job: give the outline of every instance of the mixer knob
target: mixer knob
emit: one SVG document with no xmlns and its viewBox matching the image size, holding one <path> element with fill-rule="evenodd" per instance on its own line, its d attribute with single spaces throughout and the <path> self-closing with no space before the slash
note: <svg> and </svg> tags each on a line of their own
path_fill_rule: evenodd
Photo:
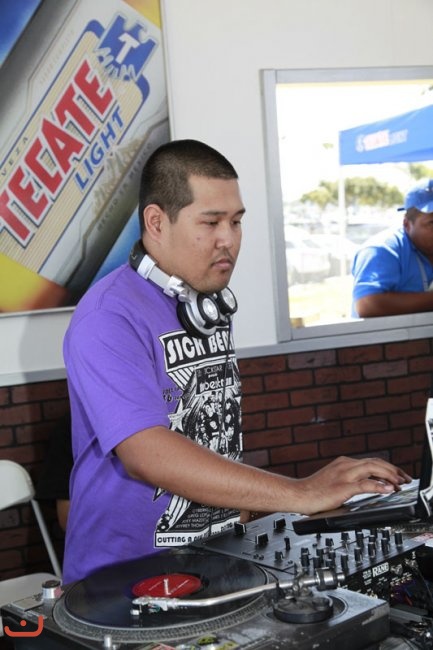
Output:
<svg viewBox="0 0 433 650">
<path fill-rule="evenodd" d="M 390 538 L 390 530 L 389 528 L 385 528 L 381 530 L 382 536 L 383 539 L 389 540 Z"/>
<path fill-rule="evenodd" d="M 390 549 L 390 543 L 389 539 L 385 538 L 382 538 L 381 541 L 381 548 L 383 553 L 385 554 L 389 553 Z"/>
<path fill-rule="evenodd" d="M 307 549 L 307 553 L 302 553 L 301 551 L 301 559 L 300 557 L 302 567 L 305 568 L 309 567 L 310 563 L 310 559 L 309 554 Z"/>
<path fill-rule="evenodd" d="M 286 521 L 284 517 L 277 518 L 279 519 L 274 520 L 273 526 L 275 531 L 280 531 L 286 528 Z"/>
<path fill-rule="evenodd" d="M 256 545 L 261 547 L 267 545 L 269 540 L 268 539 L 268 534 L 266 533 L 260 533 L 256 535 Z"/>
<path fill-rule="evenodd" d="M 357 543 L 359 547 L 362 547 L 364 543 L 364 539 L 362 531 L 357 531 L 355 535 Z"/>
<path fill-rule="evenodd" d="M 245 534 L 246 532 L 246 525 L 242 523 L 238 522 L 235 522 L 234 527 L 234 533 L 236 536 L 240 536 Z"/>
<path fill-rule="evenodd" d="M 402 565 L 400 563 L 399 565 L 391 566 L 390 568 L 390 572 L 399 577 L 400 577 L 403 575 L 404 571 L 404 569 Z"/>
<path fill-rule="evenodd" d="M 345 571 L 345 574 L 348 570 L 349 566 L 349 558 L 347 554 L 342 554 L 341 557 L 341 567 L 344 573 Z"/>
<path fill-rule="evenodd" d="M 397 546 L 402 546 L 403 544 L 403 536 L 402 531 L 396 531 L 394 536 L 395 542 Z"/>
</svg>

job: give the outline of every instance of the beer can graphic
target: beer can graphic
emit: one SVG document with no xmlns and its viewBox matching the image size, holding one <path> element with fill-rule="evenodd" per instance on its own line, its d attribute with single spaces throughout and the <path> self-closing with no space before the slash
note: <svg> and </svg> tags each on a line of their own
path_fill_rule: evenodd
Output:
<svg viewBox="0 0 433 650">
<path fill-rule="evenodd" d="M 82 0 L 43 0 L 15 47 L 0 70 L 0 87 L 9 89 L 0 98 L 0 312 L 73 305 L 85 291 L 130 219 L 134 217 L 142 166 L 152 151 L 169 138 L 168 108 L 158 0 L 105 0 L 101 3 Z"/>
</svg>

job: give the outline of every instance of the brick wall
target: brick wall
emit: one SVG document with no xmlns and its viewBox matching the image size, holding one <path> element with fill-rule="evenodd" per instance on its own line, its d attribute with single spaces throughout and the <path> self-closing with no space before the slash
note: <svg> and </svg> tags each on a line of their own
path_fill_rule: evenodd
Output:
<svg viewBox="0 0 433 650">
<path fill-rule="evenodd" d="M 246 462 L 280 473 L 301 477 L 314 471 L 337 455 L 380 455 L 401 466 L 415 476 L 419 470 L 417 461 L 424 428 L 425 401 L 432 384 L 433 365 L 432 340 L 423 340 L 245 359 L 239 361 L 243 385 L 243 425 Z M 40 472 L 49 436 L 59 418 L 69 409 L 65 380 L 0 388 L 0 457 L 24 463 L 36 482 Z M 0 513 L 0 579 L 34 570 L 49 569 L 30 508 L 21 506 Z M 43 502 L 43 508 L 60 555 L 63 548 L 63 536 L 57 524 L 53 505 Z"/>
<path fill-rule="evenodd" d="M 66 381 L 57 381 L 6 387 L 0 387 L 0 458 L 12 460 L 25 465 L 36 485 L 46 452 L 49 437 L 62 415 L 68 412 L 69 406 Z M 30 505 L 22 505 L 0 512 L 0 580 L 25 573 L 44 570 L 48 571 L 52 570 Z M 57 522 L 54 503 L 44 501 L 40 504 L 58 554 L 62 558 L 64 535 Z"/>
<path fill-rule="evenodd" d="M 243 426 L 245 437 L 245 462 L 281 473 L 301 477 L 313 472 L 337 455 L 381 455 L 412 473 L 419 469 L 415 464 L 418 450 L 416 446 L 423 437 L 425 400 L 430 391 L 433 367 L 432 342 L 430 339 L 310 352 L 240 360 L 243 391 Z"/>
</svg>

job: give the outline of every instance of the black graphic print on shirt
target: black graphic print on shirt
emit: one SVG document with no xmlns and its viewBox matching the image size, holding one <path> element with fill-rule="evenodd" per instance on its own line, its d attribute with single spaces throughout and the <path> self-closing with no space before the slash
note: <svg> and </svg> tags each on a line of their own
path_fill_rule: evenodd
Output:
<svg viewBox="0 0 433 650">
<path fill-rule="evenodd" d="M 240 377 L 230 334 L 226 328 L 220 328 L 209 339 L 199 339 L 188 336 L 183 330 L 171 333 L 161 337 L 167 373 L 179 389 L 179 395 L 173 398 L 173 391 L 165 393 L 172 399 L 177 399 L 177 405 L 170 418 L 172 429 L 186 436 L 197 443 L 236 461 L 240 461 L 242 454 L 241 409 L 240 405 L 241 395 Z M 238 517 L 238 511 L 204 506 L 173 494 L 166 509 L 159 519 L 155 533 L 155 547 L 177 546 L 220 531 L 231 526 Z M 157 489 L 155 499 L 163 493 Z"/>
</svg>

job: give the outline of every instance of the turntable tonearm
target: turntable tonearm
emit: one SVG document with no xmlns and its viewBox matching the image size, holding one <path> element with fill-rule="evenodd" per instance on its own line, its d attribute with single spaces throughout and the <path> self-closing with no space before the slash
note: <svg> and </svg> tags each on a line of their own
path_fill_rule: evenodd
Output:
<svg viewBox="0 0 433 650">
<path fill-rule="evenodd" d="M 199 543 L 101 569 L 85 579 L 63 587 L 60 596 L 58 589 L 49 589 L 1 608 L 3 623 L 18 632 L 23 621 L 34 632 L 43 615 L 43 631 L 37 636 L 18 635 L 14 638 L 16 650 L 110 649 L 115 650 L 181 650 L 197 648 L 208 650 L 247 648 L 253 650 L 305 650 L 318 649 L 359 650 L 378 646 L 390 634 L 390 603 L 393 597 L 392 588 L 410 582 L 416 567 L 415 550 L 424 545 L 422 541 L 405 539 L 399 534 L 394 543 L 388 531 L 361 531 L 342 537 L 298 537 L 292 530 L 289 514 L 269 516 L 203 540 Z"/>
<path fill-rule="evenodd" d="M 278 577 L 249 561 L 215 554 L 188 547 L 102 569 L 82 581 L 66 586 L 60 598 L 44 599 L 39 595 L 9 605 L 2 609 L 4 623 L 17 631 L 21 619 L 35 627 L 41 615 L 45 616 L 42 635 L 30 639 L 16 638 L 16 650 L 31 648 L 43 650 L 70 648 L 148 650 L 159 648 L 253 648 L 310 650 L 314 641 L 314 648 L 362 649 L 386 637 L 389 630 L 389 607 L 386 602 L 337 587 L 342 576 L 327 568 L 307 575 L 304 571 L 293 577 Z M 180 599 L 180 606 L 165 611 L 157 606 L 159 596 L 134 596 L 133 587 L 149 580 L 154 591 L 172 576 L 194 577 L 195 592 Z M 359 626 L 362 634 L 353 635 L 354 626 Z M 184 606 L 187 601 L 194 602 L 194 607 Z"/>
</svg>

